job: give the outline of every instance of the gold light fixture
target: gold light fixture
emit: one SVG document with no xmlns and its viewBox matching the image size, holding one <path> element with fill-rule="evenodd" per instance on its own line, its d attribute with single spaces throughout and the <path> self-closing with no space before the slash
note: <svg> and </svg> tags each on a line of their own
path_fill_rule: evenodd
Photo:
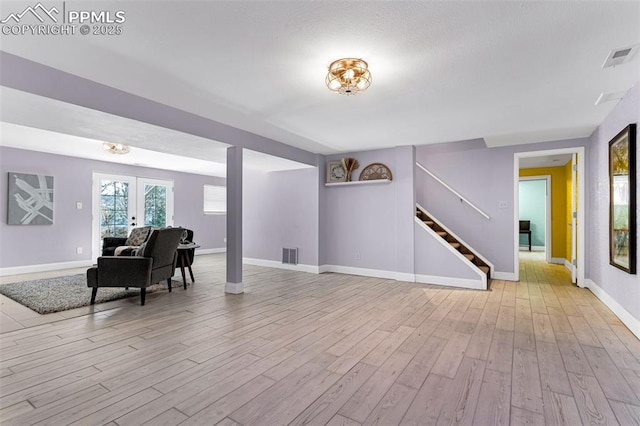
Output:
<svg viewBox="0 0 640 426">
<path fill-rule="evenodd" d="M 112 154 L 125 154 L 129 153 L 130 149 L 129 146 L 123 145 L 125 144 L 114 143 L 104 142 L 103 145 L 103 150 Z"/>
<path fill-rule="evenodd" d="M 326 79 L 326 85 L 331 91 L 346 95 L 352 95 L 365 90 L 370 86 L 372 79 L 371 74 L 368 69 L 368 63 L 361 59 L 351 58 L 342 58 L 331 63 L 328 69 L 328 73 Z"/>
</svg>

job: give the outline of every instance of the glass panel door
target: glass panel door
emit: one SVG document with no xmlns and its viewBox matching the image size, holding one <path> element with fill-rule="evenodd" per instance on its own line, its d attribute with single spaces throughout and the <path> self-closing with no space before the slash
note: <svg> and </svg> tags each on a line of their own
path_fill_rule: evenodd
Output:
<svg viewBox="0 0 640 426">
<path fill-rule="evenodd" d="M 131 227 L 135 226 L 135 203 L 130 202 L 131 196 L 135 194 L 135 186 L 130 182 L 122 180 L 118 180 L 102 179 L 100 185 L 101 189 L 100 194 L 100 238 L 111 237 L 127 237 Z M 128 221 L 131 217 L 131 222 Z"/>
<path fill-rule="evenodd" d="M 144 226 L 163 227 L 173 225 L 173 181 L 138 178 L 138 198 L 137 202 L 139 218 L 139 226 Z"/>
<path fill-rule="evenodd" d="M 146 226 L 161 227 L 173 225 L 173 181 L 158 180 L 125 176 L 94 173 L 93 230 L 92 254 L 94 259 L 100 256 L 102 252 L 102 245 L 104 237 L 127 237 L 134 227 Z"/>
</svg>

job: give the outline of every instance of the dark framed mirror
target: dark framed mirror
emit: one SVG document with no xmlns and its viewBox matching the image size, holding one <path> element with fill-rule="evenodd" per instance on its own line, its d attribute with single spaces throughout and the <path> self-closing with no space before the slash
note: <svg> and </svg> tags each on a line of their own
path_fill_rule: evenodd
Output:
<svg viewBox="0 0 640 426">
<path fill-rule="evenodd" d="M 610 222 L 609 231 L 610 264 L 631 274 L 636 274 L 636 128 L 636 124 L 630 124 L 609 142 Z"/>
</svg>

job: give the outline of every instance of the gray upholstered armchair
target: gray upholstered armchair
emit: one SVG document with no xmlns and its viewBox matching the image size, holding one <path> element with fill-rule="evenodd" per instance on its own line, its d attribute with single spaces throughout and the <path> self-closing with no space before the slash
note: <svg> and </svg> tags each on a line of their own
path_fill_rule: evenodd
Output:
<svg viewBox="0 0 640 426">
<path fill-rule="evenodd" d="M 184 230 L 180 228 L 166 228 L 153 231 L 145 244 L 140 247 L 136 256 L 103 256 L 98 258 L 97 265 L 87 270 L 87 285 L 92 288 L 91 304 L 95 304 L 98 287 L 132 287 L 141 289 L 141 306 L 145 303 L 146 288 L 154 284 L 166 279 L 171 292 L 171 279 L 175 271 L 177 256 L 177 248 Z"/>
</svg>

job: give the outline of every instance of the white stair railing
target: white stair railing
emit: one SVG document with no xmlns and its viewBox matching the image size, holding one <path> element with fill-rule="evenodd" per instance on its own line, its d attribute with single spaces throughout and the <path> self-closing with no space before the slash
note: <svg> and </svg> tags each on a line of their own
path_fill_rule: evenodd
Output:
<svg viewBox="0 0 640 426">
<path fill-rule="evenodd" d="M 458 197 L 461 201 L 466 203 L 472 208 L 488 220 L 490 220 L 490 216 L 483 211 L 463 196 L 455 190 L 434 174 L 418 162 L 416 164 L 419 168 L 430 176 L 447 189 Z"/>
</svg>

